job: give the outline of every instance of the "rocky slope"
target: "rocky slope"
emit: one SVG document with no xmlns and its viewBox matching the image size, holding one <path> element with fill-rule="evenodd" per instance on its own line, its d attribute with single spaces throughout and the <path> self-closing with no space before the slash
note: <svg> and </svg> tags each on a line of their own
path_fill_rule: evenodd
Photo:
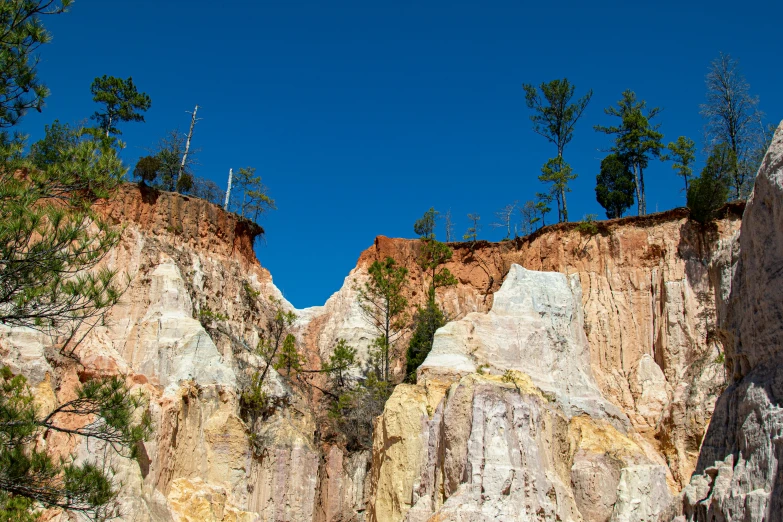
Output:
<svg viewBox="0 0 783 522">
<path fill-rule="evenodd" d="M 718 319 L 726 340 L 726 365 L 732 383 L 718 400 L 712 422 L 704 440 L 696 471 L 684 493 L 684 514 L 688 520 L 709 521 L 757 521 L 780 522 L 783 518 L 783 303 L 781 296 L 783 285 L 783 122 L 778 128 L 757 176 L 753 193 L 748 202 L 739 239 L 740 254 L 729 281 L 726 305 Z"/>
<path fill-rule="evenodd" d="M 0 361 L 27 375 L 44 410 L 71 396 L 76 383 L 97 375 L 120 374 L 149 397 L 156 430 L 139 463 L 118 459 L 114 464 L 123 483 L 123 511 L 127 519 L 140 521 L 213 520 L 337 521 L 346 520 L 422 520 L 437 511 L 441 520 L 452 519 L 454 503 L 465 501 L 478 517 L 507 512 L 529 502 L 556 518 L 637 520 L 629 512 L 641 486 L 662 500 L 688 482 L 715 399 L 723 387 L 723 365 L 716 362 L 724 336 L 715 326 L 716 304 L 727 295 L 742 209 L 731 209 L 708 231 L 690 223 L 684 211 L 599 223 L 597 233 L 567 225 L 548 227 L 528 238 L 497 244 L 456 244 L 450 267 L 460 283 L 438 295 L 454 321 L 438 336 L 459 347 L 458 337 L 481 330 L 469 366 L 449 362 L 464 353 L 448 348 L 446 360 L 423 367 L 419 386 L 400 386 L 378 422 L 374 452 L 351 453 L 321 440 L 314 394 L 295 389 L 273 372 L 267 392 L 288 404 L 252 426 L 240 412 L 238 395 L 259 360 L 252 352 L 274 307 L 269 298 L 284 299 L 253 255 L 253 239 L 261 230 L 201 200 L 126 186 L 102 211 L 124 227 L 120 243 L 105 261 L 129 282 L 122 300 L 79 346 L 80 366 L 58 357 L 51 339 L 22 329 L 0 331 Z M 372 333 L 356 303 L 356 285 L 364 282 L 371 261 L 391 256 L 411 270 L 412 281 L 407 291 L 412 307 L 423 300 L 425 280 L 415 264 L 418 242 L 379 237 L 360 259 L 342 287 L 323 307 L 297 311 L 296 333 L 310 369 L 331 353 L 336 338 L 345 338 L 364 356 Z M 530 322 L 537 314 L 517 314 L 513 298 L 504 302 L 500 284 L 509 284 L 508 296 L 524 292 L 523 276 L 552 278 L 553 306 L 545 311 L 558 326 L 552 331 Z M 495 331 L 505 322 L 568 341 L 544 346 L 529 361 L 521 342 L 511 348 Z M 51 445 L 87 457 L 96 448 L 51 436 Z M 472 468 L 488 488 L 484 494 L 465 478 Z M 496 499 L 487 503 L 495 512 L 483 512 L 481 494 Z M 536 479 L 535 491 L 525 490 L 523 476 Z M 402 350 L 396 354 L 396 372 L 402 372 Z M 458 458 L 449 457 L 453 443 L 462 448 Z M 492 439 L 501 427 L 506 436 Z M 498 449 L 490 456 L 481 447 Z M 534 371 L 534 362 L 547 371 Z"/>
</svg>

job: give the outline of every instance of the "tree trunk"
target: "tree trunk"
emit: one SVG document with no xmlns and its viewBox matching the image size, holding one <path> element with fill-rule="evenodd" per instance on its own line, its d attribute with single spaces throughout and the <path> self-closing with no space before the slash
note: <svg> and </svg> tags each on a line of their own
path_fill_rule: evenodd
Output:
<svg viewBox="0 0 783 522">
<path fill-rule="evenodd" d="M 637 215 L 644 215 L 643 206 L 643 195 L 640 186 L 639 173 L 640 169 L 638 164 L 634 163 L 632 167 L 632 172 L 634 177 L 635 189 L 637 201 Z"/>
<path fill-rule="evenodd" d="M 228 211 L 229 202 L 231 190 L 233 173 L 231 168 L 229 171 L 228 182 L 225 200 L 224 209 L 224 210 Z"/>
<path fill-rule="evenodd" d="M 643 170 L 640 165 L 639 170 L 639 178 L 641 198 L 641 211 L 640 215 L 646 215 L 646 197 L 644 183 Z"/>
<path fill-rule="evenodd" d="M 564 222 L 568 222 L 568 218 L 566 202 L 565 188 L 564 186 L 561 190 L 561 195 L 563 203 L 563 220 Z"/>
<path fill-rule="evenodd" d="M 178 174 L 175 186 L 176 191 L 179 187 L 179 183 L 185 167 L 186 161 L 188 154 L 192 136 L 194 129 L 195 124 L 197 120 L 196 118 L 196 114 L 199 107 L 196 105 L 194 110 L 192 114 L 192 118 L 190 127 L 186 142 L 186 146 Z"/>
</svg>

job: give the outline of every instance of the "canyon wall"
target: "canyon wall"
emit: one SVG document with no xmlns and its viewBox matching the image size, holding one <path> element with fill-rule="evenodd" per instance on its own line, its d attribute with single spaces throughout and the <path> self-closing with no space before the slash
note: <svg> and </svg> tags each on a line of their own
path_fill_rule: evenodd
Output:
<svg viewBox="0 0 783 522">
<path fill-rule="evenodd" d="M 421 368 L 419 385 L 399 385 L 378 423 L 372 450 L 352 452 L 323 440 L 318 392 L 294 386 L 271 369 L 265 392 L 281 406 L 253 424 L 240 411 L 239 394 L 261 362 L 253 350 L 275 307 L 271 297 L 292 311 L 253 254 L 253 240 L 261 229 L 202 200 L 127 185 L 101 211 L 124 228 L 120 242 L 104 262 L 129 283 L 121 301 L 79 346 L 80 366 L 60 357 L 50 338 L 20 328 L 0 331 L 0 361 L 27 376 L 44 411 L 71 397 L 77 383 L 99 375 L 120 374 L 149 397 L 156 431 L 137 462 L 116 458 L 114 464 L 123 483 L 122 508 L 127 520 L 273 520 L 278 521 L 425 520 L 439 510 L 439 520 L 450 520 L 457 501 L 474 506 L 474 520 L 482 516 L 481 492 L 463 479 L 489 457 L 478 450 L 501 443 L 508 458 L 495 455 L 495 472 L 481 473 L 498 514 L 530 502 L 554 518 L 581 520 L 634 520 L 631 507 L 641 488 L 663 502 L 689 481 L 716 398 L 724 387 L 723 346 L 728 336 L 717 324 L 736 259 L 742 207 L 727 207 L 715 225 L 704 228 L 689 221 L 685 210 L 597 223 L 595 229 L 568 224 L 546 227 L 529 237 L 500 243 L 452 244 L 454 255 L 448 266 L 460 282 L 437 295 L 453 322 L 438 334 L 454 341 L 483 328 L 488 318 L 503 316 L 514 324 L 536 318 L 529 311 L 515 317 L 499 291 L 512 274 L 555 278 L 566 315 L 547 309 L 562 324 L 550 332 L 569 341 L 540 361 L 550 374 L 514 364 L 523 352 L 507 352 L 507 342 L 491 347 L 492 333 L 480 337 L 485 355 L 445 352 L 445 360 Z M 372 261 L 390 256 L 410 270 L 409 316 L 425 297 L 426 279 L 415 263 L 419 242 L 381 237 L 362 255 L 340 289 L 323 306 L 298 311 L 294 327 L 307 368 L 316 368 L 342 337 L 366 359 L 368 343 L 375 335 L 361 314 L 356 295 Z M 51 444 L 86 458 L 96 448 L 51 436 Z M 531 494 L 515 480 L 531 476 L 546 488 Z M 403 346 L 395 351 L 394 372 L 403 375 Z M 486 437 L 501 427 L 510 434 L 500 441 Z M 521 275 L 506 294 L 524 293 Z M 448 459 L 452 442 L 462 448 L 459 459 Z M 612 485 L 600 495 L 593 490 L 598 483 Z M 652 517 L 656 511 L 647 505 L 638 508 Z M 474 424 L 471 420 L 480 410 L 487 413 Z M 473 366 L 450 363 L 457 357 Z"/>
<path fill-rule="evenodd" d="M 704 439 L 695 474 L 683 494 L 683 514 L 688 520 L 709 521 L 755 521 L 780 522 L 783 518 L 783 300 L 780 295 L 783 288 L 783 122 L 778 128 L 760 169 L 744 215 L 739 243 L 740 254 L 727 286 L 726 304 L 720 311 L 718 322 L 726 341 L 726 365 L 731 383 L 718 400 L 709 429 Z"/>
</svg>

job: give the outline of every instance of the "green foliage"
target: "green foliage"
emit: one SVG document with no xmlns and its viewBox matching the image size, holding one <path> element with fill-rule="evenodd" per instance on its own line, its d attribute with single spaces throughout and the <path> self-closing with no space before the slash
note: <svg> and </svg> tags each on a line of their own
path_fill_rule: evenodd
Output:
<svg viewBox="0 0 783 522">
<path fill-rule="evenodd" d="M 297 317 L 293 311 L 287 311 L 283 305 L 283 301 L 270 295 L 269 303 L 272 308 L 270 317 L 267 321 L 266 326 L 258 343 L 257 352 L 265 361 L 265 367 L 260 376 L 262 382 L 265 377 L 269 368 L 277 359 L 278 352 L 282 346 L 289 333 L 291 328 Z"/>
<path fill-rule="evenodd" d="M 632 205 L 634 201 L 635 186 L 633 176 L 627 164 L 619 154 L 613 153 L 602 160 L 600 173 L 596 176 L 596 198 L 598 202 L 606 211 L 607 218 L 612 219 L 621 217 Z"/>
<path fill-rule="evenodd" d="M 431 207 L 422 217 L 414 223 L 414 232 L 422 239 L 435 239 L 436 218 L 440 214 Z"/>
<path fill-rule="evenodd" d="M 46 416 L 38 415 L 33 396 L 23 376 L 13 374 L 7 366 L 0 369 L 0 488 L 6 495 L 5 509 L 9 509 L 9 498 L 22 497 L 49 507 L 56 507 L 93 516 L 111 515 L 114 510 L 113 501 L 117 494 L 110 469 L 95 461 L 76 462 L 53 458 L 40 444 L 39 436 L 46 431 L 54 431 L 101 442 L 124 457 L 136 458 L 139 443 L 147 438 L 151 431 L 151 422 L 144 397 L 130 392 L 122 378 L 116 377 L 91 380 L 76 389 L 76 398 L 61 404 Z M 74 417 L 84 419 L 83 425 L 74 424 Z"/>
<path fill-rule="evenodd" d="M 104 312 L 119 299 L 120 292 L 115 282 L 115 272 L 106 268 L 96 269 L 97 265 L 119 238 L 118 231 L 112 228 L 92 210 L 91 205 L 96 199 L 108 197 L 122 181 L 125 171 L 113 148 L 101 150 L 100 145 L 91 141 L 82 141 L 64 150 L 61 162 L 40 170 L 28 170 L 25 176 L 14 176 L 15 165 L 6 163 L 0 171 L 0 296 L 0 324 L 73 332 L 85 321 L 101 318 Z"/>
<path fill-rule="evenodd" d="M 695 144 L 693 140 L 684 136 L 679 136 L 676 142 L 671 142 L 666 146 L 669 152 L 661 157 L 662 160 L 667 161 L 671 160 L 673 163 L 672 167 L 678 174 L 684 178 L 685 188 L 686 194 L 688 189 L 689 180 L 692 176 L 693 170 L 692 166 L 695 160 Z"/>
<path fill-rule="evenodd" d="M 268 395 L 263 388 L 262 372 L 258 371 L 253 373 L 248 384 L 241 389 L 240 394 L 240 413 L 244 419 L 248 420 L 248 423 L 252 431 L 257 419 L 268 416 L 273 410 L 273 405 Z"/>
<path fill-rule="evenodd" d="M 430 276 L 430 293 L 434 298 L 435 290 L 440 287 L 453 286 L 458 282 L 446 267 L 440 267 L 452 258 L 453 252 L 447 245 L 436 240 L 434 229 L 436 213 L 432 208 L 423 215 L 423 218 L 414 223 L 414 232 L 420 235 L 421 242 L 417 259 L 417 263 L 423 271 Z"/>
<path fill-rule="evenodd" d="M 349 451 L 367 450 L 372 448 L 373 422 L 375 418 L 383 413 L 384 405 L 392 393 L 394 387 L 390 382 L 378 378 L 372 371 L 355 387 L 340 394 L 330 407 L 329 416 L 338 431 L 344 436 L 346 446 Z"/>
<path fill-rule="evenodd" d="M 104 132 L 107 137 L 111 135 L 117 136 L 122 134 L 116 125 L 120 122 L 139 121 L 143 122 L 145 117 L 140 113 L 149 109 L 151 105 L 151 98 L 145 93 L 139 93 L 130 76 L 127 80 L 105 75 L 94 79 L 91 85 L 91 93 L 95 102 L 104 105 L 104 110 L 95 112 L 91 118 L 97 121 L 100 130 Z"/>
<path fill-rule="evenodd" d="M 551 183 L 551 192 L 558 195 L 560 222 L 568 222 L 568 215 L 566 197 L 566 193 L 571 191 L 568 187 L 568 183 L 576 178 L 577 174 L 573 173 L 572 169 L 568 163 L 564 161 L 562 156 L 549 159 L 541 169 L 542 174 L 539 177 L 539 181 L 547 183 Z"/>
<path fill-rule="evenodd" d="M 275 370 L 284 370 L 286 375 L 289 379 L 299 371 L 302 369 L 302 359 L 296 347 L 296 337 L 292 334 L 287 334 L 277 356 L 277 359 L 274 365 Z"/>
<path fill-rule="evenodd" d="M 393 258 L 388 257 L 382 262 L 376 260 L 368 270 L 369 278 L 362 287 L 358 288 L 358 300 L 364 316 L 380 335 L 374 340 L 374 346 L 380 357 L 378 378 L 386 381 L 390 380 L 390 360 L 394 344 L 405 326 L 407 301 L 403 294 L 406 283 L 408 271 L 405 267 L 398 265 Z"/>
<path fill-rule="evenodd" d="M 418 307 L 414 316 L 413 327 L 413 332 L 408 347 L 406 355 L 406 380 L 412 383 L 416 383 L 416 371 L 426 358 L 432 348 L 434 337 L 436 330 L 446 324 L 446 317 L 443 311 L 437 303 L 432 299 L 428 299 L 424 307 Z"/>
<path fill-rule="evenodd" d="M 40 514 L 36 512 L 36 507 L 33 501 L 29 498 L 9 495 L 0 489 L 0 520 L 11 522 L 35 522 L 40 519 Z"/>
<path fill-rule="evenodd" d="M 720 352 L 713 361 L 717 364 L 724 364 L 725 362 L 725 356 L 723 352 Z"/>
<path fill-rule="evenodd" d="M 540 94 L 532 84 L 524 84 L 525 96 L 527 107 L 536 111 L 529 117 L 533 123 L 534 131 L 556 145 L 558 150 L 558 156 L 562 156 L 565 146 L 572 140 L 575 125 L 585 110 L 592 96 L 592 90 L 574 102 L 570 103 L 575 91 L 575 86 L 565 79 L 558 79 L 539 85 Z"/>
<path fill-rule="evenodd" d="M 736 157 L 732 149 L 727 144 L 721 144 L 713 148 L 706 165 L 699 178 L 692 180 L 687 195 L 687 205 L 690 210 L 690 217 L 700 223 L 705 224 L 716 217 L 716 212 L 726 201 L 729 191 L 729 181 L 736 164 Z"/>
<path fill-rule="evenodd" d="M 192 185 L 193 174 L 192 167 L 194 163 L 195 152 L 191 151 L 188 156 L 181 178 L 179 178 L 181 164 L 185 149 L 186 136 L 176 129 L 169 131 L 160 139 L 155 147 L 149 151 L 151 156 L 157 160 L 158 166 L 155 179 L 149 181 L 156 188 L 168 191 L 185 191 L 187 184 Z"/>
<path fill-rule="evenodd" d="M 534 131 L 557 146 L 557 157 L 547 162 L 542 170 L 544 174 L 538 178 L 543 182 L 553 182 L 552 190 L 556 195 L 559 221 L 568 221 L 566 200 L 567 182 L 576 177 L 563 159 L 564 149 L 572 139 L 575 125 L 584 112 L 592 96 L 592 89 L 586 95 L 571 103 L 576 87 L 565 78 L 543 83 L 539 86 L 540 92 L 531 84 L 523 84 L 527 106 L 535 111 L 531 117 Z"/>
<path fill-rule="evenodd" d="M 207 306 L 203 306 L 199 311 L 199 321 L 205 328 L 209 325 L 214 321 L 224 321 L 228 319 L 228 316 L 218 312 L 214 312 Z"/>
<path fill-rule="evenodd" d="M 62 157 L 77 145 L 81 138 L 81 130 L 72 127 L 68 124 L 60 124 L 57 119 L 50 125 L 46 125 L 44 138 L 35 143 L 31 146 L 30 153 L 28 158 L 34 167 L 41 169 L 45 169 L 60 162 Z"/>
<path fill-rule="evenodd" d="M 542 226 L 546 226 L 545 221 L 545 216 L 552 210 L 549 205 L 553 199 L 552 194 L 542 193 L 536 193 L 536 199 L 535 208 L 541 220 Z"/>
<path fill-rule="evenodd" d="M 154 156 L 144 156 L 139 159 L 133 171 L 135 177 L 140 179 L 143 182 L 154 184 L 157 179 L 160 170 L 162 166 L 162 164 L 159 158 Z"/>
<path fill-rule="evenodd" d="M 467 215 L 468 219 L 471 220 L 472 224 L 467 230 L 463 236 L 463 240 L 475 242 L 477 239 L 477 235 L 480 228 L 479 223 L 480 215 L 471 213 Z"/>
<path fill-rule="evenodd" d="M 345 339 L 338 339 L 337 343 L 327 362 L 322 365 L 322 371 L 328 374 L 332 389 L 339 392 L 345 389 L 347 385 L 347 374 L 356 364 L 356 349 L 347 345 Z"/>
<path fill-rule="evenodd" d="M 289 333 L 296 319 L 295 313 L 286 309 L 282 300 L 269 295 L 268 304 L 271 309 L 267 311 L 268 318 L 256 348 L 256 353 L 262 360 L 262 367 L 251 376 L 249 383 L 243 386 L 240 393 L 240 407 L 241 413 L 252 429 L 259 418 L 267 416 L 279 405 L 264 392 L 264 383 L 270 368 L 297 370 L 301 368 L 295 346 L 295 338 Z M 281 353 L 284 349 L 285 353 L 281 359 Z"/>
<path fill-rule="evenodd" d="M 634 178 L 639 215 L 646 215 L 646 205 L 644 179 L 644 171 L 647 167 L 651 158 L 660 157 L 663 146 L 662 142 L 663 134 L 658 131 L 660 124 L 651 125 L 650 121 L 661 112 L 659 108 L 653 108 L 644 113 L 646 106 L 646 100 L 638 101 L 633 91 L 627 90 L 622 93 L 622 97 L 618 102 L 617 106 L 607 108 L 603 111 L 608 115 L 620 118 L 620 125 L 606 126 L 596 125 L 594 130 L 608 134 L 615 135 L 615 142 L 611 150 L 621 156 L 629 166 Z"/>
<path fill-rule="evenodd" d="M 242 286 L 246 297 L 249 301 L 253 301 L 257 300 L 261 293 L 261 292 L 253 289 L 251 285 L 247 281 L 243 281 Z"/>
<path fill-rule="evenodd" d="M 36 68 L 38 61 L 36 53 L 40 46 L 51 41 L 51 35 L 43 26 L 42 17 L 51 14 L 64 13 L 71 4 L 71 0 L 52 1 L 47 0 L 4 0 L 0 5 L 0 128 L 13 127 L 29 109 L 40 112 L 49 93 L 48 89 L 38 79 Z"/>
<path fill-rule="evenodd" d="M 577 230 L 582 234 L 590 236 L 593 236 L 599 233 L 598 227 L 594 224 L 597 218 L 597 214 L 588 214 L 584 216 L 584 220 L 577 225 Z"/>
<path fill-rule="evenodd" d="M 232 207 L 234 211 L 241 216 L 250 218 L 254 221 L 258 221 L 258 216 L 276 208 L 274 201 L 267 193 L 268 189 L 262 182 L 260 176 L 255 175 L 255 168 L 249 167 L 242 167 L 234 174 L 232 194 Z"/>
</svg>

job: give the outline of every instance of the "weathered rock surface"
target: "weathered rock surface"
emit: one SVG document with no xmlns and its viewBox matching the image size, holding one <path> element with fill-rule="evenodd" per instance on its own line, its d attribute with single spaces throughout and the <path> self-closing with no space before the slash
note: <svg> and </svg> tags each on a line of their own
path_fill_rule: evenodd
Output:
<svg viewBox="0 0 783 522">
<path fill-rule="evenodd" d="M 701 449 L 696 472 L 684 492 L 684 514 L 688 520 L 709 521 L 755 521 L 778 522 L 783 520 L 783 300 L 780 295 L 783 290 L 783 124 L 780 124 L 756 178 L 753 193 L 748 202 L 739 241 L 740 253 L 731 282 L 725 313 L 721 318 L 722 333 L 726 338 L 726 364 L 732 383 L 720 397 Z"/>
<path fill-rule="evenodd" d="M 399 420 L 379 419 L 385 437 L 374 452 L 351 453 L 321 441 L 311 399 L 293 391 L 273 371 L 269 394 L 291 405 L 252 427 L 240 415 L 238 392 L 259 362 L 252 353 L 271 310 L 269 297 L 283 298 L 253 254 L 253 239 L 260 229 L 202 200 L 127 185 L 101 212 L 125 227 L 120 242 L 105 261 L 131 282 L 122 300 L 78 348 L 83 367 L 58 360 L 50 338 L 28 330 L 0 330 L 0 361 L 28 377 L 43 412 L 69 397 L 78 382 L 100 375 L 125 375 L 130 385 L 148 395 L 156 429 L 140 463 L 119 459 L 113 463 L 123 484 L 123 512 L 139 521 L 196 520 L 208 513 L 215 520 L 348 521 L 365 519 L 370 490 L 389 513 L 440 513 L 447 518 L 456 505 L 431 487 L 422 469 L 436 469 L 451 482 L 450 499 L 463 482 L 457 471 L 491 458 L 480 453 L 498 425 L 513 432 L 521 414 L 538 420 L 533 429 L 567 439 L 571 457 L 528 455 L 522 444 L 548 445 L 549 439 L 517 432 L 507 441 L 510 457 L 499 465 L 522 472 L 521 456 L 560 470 L 540 483 L 568 489 L 573 498 L 555 504 L 537 494 L 523 497 L 553 513 L 566 513 L 574 507 L 587 520 L 605 520 L 647 480 L 638 477 L 663 473 L 671 486 L 687 482 L 724 377 L 715 340 L 715 295 L 728 298 L 739 225 L 737 212 L 729 212 L 707 233 L 688 222 L 683 211 L 602 223 L 599 235 L 583 235 L 571 225 L 550 226 L 528 238 L 499 244 L 454 244 L 455 256 L 448 266 L 460 283 L 438 294 L 450 316 L 482 329 L 508 320 L 499 310 L 518 306 L 511 300 L 491 314 L 498 290 L 514 262 L 530 270 L 559 272 L 582 287 L 569 289 L 574 310 L 548 316 L 557 334 L 537 345 L 556 351 L 566 346 L 576 354 L 570 362 L 536 356 L 545 373 L 506 354 L 490 340 L 472 341 L 485 355 L 458 352 L 461 361 L 432 365 L 424 391 L 408 389 L 413 406 L 397 402 Z M 410 270 L 412 281 L 406 292 L 412 307 L 423 302 L 426 279 L 415 262 L 419 242 L 378 237 L 374 246 L 363 254 L 341 289 L 322 307 L 298 311 L 297 335 L 311 368 L 331 353 L 336 338 L 345 338 L 363 354 L 373 335 L 356 303 L 355 287 L 365 281 L 368 264 L 389 255 Z M 382 458 L 397 455 L 420 455 L 396 475 L 383 478 Z M 96 448 L 51 435 L 50 446 L 87 458 Z M 493 411 L 475 436 L 464 423 L 478 407 Z M 498 375 L 513 367 L 512 381 L 472 374 L 482 363 Z M 486 482 L 504 498 L 506 476 Z M 458 494 L 476 504 L 475 490 L 467 486 Z M 396 352 L 395 371 L 401 376 L 403 349 Z M 514 498 L 501 509 L 510 509 L 523 499 L 514 488 Z M 533 337 L 547 328 L 539 325 L 525 331 Z M 459 459 L 449 450 L 452 438 L 459 446 Z M 419 431 L 394 432 L 419 422 Z M 399 492 L 407 488 L 416 494 L 405 500 Z M 548 311 L 558 308 L 559 298 L 544 306 Z M 560 390 L 561 379 L 573 393 Z M 444 428 L 433 428 L 437 415 Z M 562 347 L 557 336 L 569 337 Z"/>
<path fill-rule="evenodd" d="M 670 499 L 665 461 L 651 459 L 632 438 L 636 437 L 626 416 L 602 397 L 593 377 L 581 313 L 581 288 L 576 278 L 553 272 L 534 272 L 513 264 L 488 314 L 471 313 L 437 331 L 432 351 L 419 369 L 418 386 L 398 386 L 378 422 L 374 440 L 373 480 L 370 499 L 369 520 L 414 522 L 432 520 L 486 521 L 492 520 L 655 521 Z M 430 417 L 427 407 L 436 399 L 437 407 Z"/>
<path fill-rule="evenodd" d="M 644 437 L 647 449 L 665 456 L 675 483 L 686 485 L 696 463 L 701 442 L 717 398 L 725 385 L 725 372 L 718 356 L 722 352 L 720 336 L 716 335 L 716 303 L 719 308 L 728 291 L 732 263 L 737 257 L 741 204 L 728 207 L 723 217 L 707 230 L 687 220 L 687 211 L 680 209 L 661 214 L 599 223 L 599 231 L 596 235 L 583 234 L 572 223 L 551 226 L 526 238 L 500 243 L 452 244 L 454 256 L 447 266 L 460 282 L 456 287 L 439 290 L 439 298 L 450 316 L 459 319 L 472 312 L 486 312 L 492 307 L 494 295 L 514 262 L 530 270 L 561 272 L 568 276 L 577 274 L 581 285 L 584 325 L 595 382 L 604 397 L 626 414 L 636 431 Z M 357 309 L 349 306 L 355 299 L 353 288 L 373 261 L 390 256 L 408 269 L 412 279 L 406 293 L 412 308 L 424 300 L 427 279 L 416 264 L 418 241 L 378 237 L 373 247 L 364 252 L 343 287 L 307 326 L 310 337 L 318 339 L 322 357 L 331 353 L 335 324 L 344 327 L 338 335 L 364 340 L 373 336 Z M 396 369 L 402 372 L 403 351 L 399 351 Z"/>
</svg>

